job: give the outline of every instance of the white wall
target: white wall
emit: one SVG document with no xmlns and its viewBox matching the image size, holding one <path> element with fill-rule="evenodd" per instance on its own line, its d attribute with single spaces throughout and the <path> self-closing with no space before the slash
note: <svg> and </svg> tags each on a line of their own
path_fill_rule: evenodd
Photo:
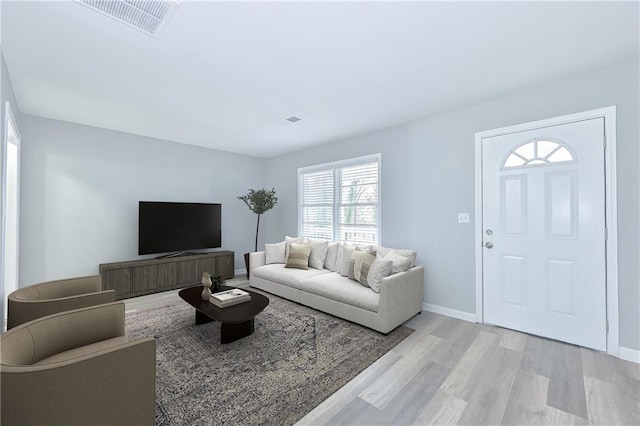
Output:
<svg viewBox="0 0 640 426">
<path fill-rule="evenodd" d="M 255 215 L 236 196 L 246 193 L 248 188 L 261 186 L 264 179 L 264 160 L 118 132 L 27 115 L 23 115 L 21 124 L 22 142 L 22 158 L 20 266 L 20 286 L 53 279 L 98 273 L 100 263 L 146 258 L 137 256 L 138 224 L 138 200 L 222 203 L 222 249 L 236 251 L 236 269 L 245 268 L 242 254 L 252 249 L 255 232 Z"/>
<path fill-rule="evenodd" d="M 475 132 L 613 105 L 617 105 L 618 141 L 617 164 L 618 168 L 619 282 L 620 345 L 640 350 L 639 229 L 639 166 L 639 68 L 638 61 L 552 83 L 503 98 L 434 116 L 341 141 L 270 159 L 267 164 L 266 186 L 277 188 L 280 202 L 275 211 L 265 215 L 266 240 L 276 241 L 297 233 L 297 168 L 332 161 L 378 152 L 382 152 L 382 244 L 386 246 L 416 249 L 419 263 L 425 266 L 425 302 L 468 313 L 475 313 L 474 238 L 474 224 L 457 224 L 457 212 L 470 212 L 474 218 L 474 136 Z"/>
</svg>

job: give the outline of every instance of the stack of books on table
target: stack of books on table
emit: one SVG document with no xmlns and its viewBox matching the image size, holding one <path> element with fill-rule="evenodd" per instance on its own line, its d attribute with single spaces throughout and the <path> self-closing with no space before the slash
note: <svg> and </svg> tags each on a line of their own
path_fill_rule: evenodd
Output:
<svg viewBox="0 0 640 426">
<path fill-rule="evenodd" d="M 210 303 L 211 303 L 218 307 L 223 308 L 250 301 L 251 297 L 249 293 L 240 289 L 232 289 L 229 290 L 212 294 L 209 299 Z"/>
</svg>

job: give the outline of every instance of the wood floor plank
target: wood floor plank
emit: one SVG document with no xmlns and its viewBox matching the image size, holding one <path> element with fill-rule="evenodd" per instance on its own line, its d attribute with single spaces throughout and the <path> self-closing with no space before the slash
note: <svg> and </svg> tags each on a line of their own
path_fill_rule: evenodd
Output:
<svg viewBox="0 0 640 426">
<path fill-rule="evenodd" d="M 509 349 L 522 352 L 524 351 L 527 339 L 527 335 L 519 332 L 507 329 L 503 329 L 503 333 L 498 344 L 500 346 Z"/>
<path fill-rule="evenodd" d="M 631 378 L 635 380 L 640 380 L 640 365 L 632 362 L 613 358 L 613 364 L 617 374 L 617 376 L 622 376 Z"/>
<path fill-rule="evenodd" d="M 601 352 L 586 348 L 580 348 L 581 360 L 582 360 L 583 374 L 587 376 L 612 383 L 615 381 L 616 375 L 616 370 L 613 362 L 614 358 L 602 352 Z"/>
<path fill-rule="evenodd" d="M 553 359 L 549 352 L 551 351 L 550 345 L 557 343 L 553 341 L 536 336 L 528 335 L 526 340 L 525 347 L 521 361 L 520 369 L 544 376 L 549 378 L 551 376 Z"/>
<path fill-rule="evenodd" d="M 552 407 L 546 406 L 544 409 L 545 416 L 544 421 L 542 424 L 546 426 L 582 426 L 587 425 L 590 423 L 585 419 Z"/>
<path fill-rule="evenodd" d="M 380 414 L 379 410 L 357 397 L 351 400 L 344 408 L 335 413 L 325 424 L 335 426 L 339 426 L 343 425 L 347 426 L 358 425 L 376 425 L 380 424 Z"/>
<path fill-rule="evenodd" d="M 470 388 L 474 385 L 473 378 L 481 367 L 480 365 L 486 352 L 493 346 L 497 345 L 498 336 L 494 334 L 480 331 L 468 349 L 458 362 L 450 374 L 441 387 L 442 390 L 450 395 L 463 399 L 465 394 L 469 392 Z"/>
<path fill-rule="evenodd" d="M 427 312 L 422 313 L 429 320 L 424 322 L 422 328 L 415 331 L 408 337 L 402 341 L 392 349 L 394 353 L 405 354 L 414 351 L 423 346 L 433 330 L 439 326 L 447 317 L 440 315 Z"/>
<path fill-rule="evenodd" d="M 547 377 L 542 376 L 529 372 L 519 370 L 516 375 L 501 423 L 505 425 L 534 424 L 540 424 L 544 423 L 545 417 L 545 411 L 549 381 Z"/>
<path fill-rule="evenodd" d="M 549 341 L 547 346 L 550 350 L 546 354 L 551 365 L 550 369 L 548 397 L 547 405 L 554 407 L 582 418 L 588 418 L 581 356 L 579 347 L 555 341 Z"/>
<path fill-rule="evenodd" d="M 616 369 L 616 379 L 613 385 L 613 394 L 618 411 L 623 424 L 640 425 L 640 380 L 637 380 L 633 370 L 640 369 L 640 365 L 617 359 L 614 359 L 614 366 Z"/>
<path fill-rule="evenodd" d="M 421 411 L 413 424 L 422 425 L 454 425 L 458 424 L 459 420 L 467 405 L 467 402 L 459 398 L 450 395 L 443 391 L 439 390 Z"/>
<path fill-rule="evenodd" d="M 587 403 L 588 419 L 591 424 L 598 425 L 622 424 L 622 420 L 620 417 L 615 401 L 613 385 L 608 382 L 587 376 L 584 379 L 584 385 Z"/>
<path fill-rule="evenodd" d="M 431 360 L 449 368 L 454 368 L 459 361 L 469 348 L 476 338 L 480 331 L 473 323 L 459 320 L 451 318 L 456 322 L 451 322 L 445 327 L 440 327 L 432 332 L 445 340 L 442 345 L 430 352 L 429 357 Z"/>
<path fill-rule="evenodd" d="M 412 329 L 417 330 L 422 330 L 430 326 L 435 322 L 437 324 L 441 323 L 443 320 L 447 318 L 446 316 L 427 311 L 422 311 L 420 314 L 416 315 L 403 324 L 405 326 Z"/>
<path fill-rule="evenodd" d="M 411 353 L 402 355 L 400 359 L 395 363 L 394 368 L 383 374 L 362 392 L 358 396 L 363 400 L 381 410 L 385 408 L 402 389 L 417 373 L 429 361 L 426 356 L 431 350 L 444 342 L 444 340 L 435 336 L 430 335 L 426 337 L 422 346 L 418 347 Z"/>
<path fill-rule="evenodd" d="M 397 353 L 389 352 L 373 364 L 328 398 L 313 410 L 302 418 L 297 424 L 300 425 L 310 425 L 327 424 L 336 413 L 342 410 L 365 389 L 373 382 L 386 372 L 393 368 L 394 364 L 402 357 Z"/>
<path fill-rule="evenodd" d="M 481 360 L 481 368 L 472 377 L 469 387 L 461 397 L 469 402 L 460 419 L 459 424 L 475 425 L 480 424 L 498 424 L 502 421 L 520 362 L 522 352 L 515 351 L 501 347 L 496 344 L 488 349 Z"/>
<path fill-rule="evenodd" d="M 386 407 L 382 412 L 383 424 L 396 425 L 404 425 L 415 424 L 416 419 L 422 410 L 434 396 L 442 383 L 450 373 L 450 369 L 430 361 L 412 378 L 402 390 Z M 408 399 L 407 395 L 412 395 Z"/>
</svg>

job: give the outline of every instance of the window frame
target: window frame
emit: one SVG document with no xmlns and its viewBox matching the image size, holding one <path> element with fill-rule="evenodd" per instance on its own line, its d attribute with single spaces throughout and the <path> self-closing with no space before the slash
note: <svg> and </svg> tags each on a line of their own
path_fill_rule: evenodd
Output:
<svg viewBox="0 0 640 426">
<path fill-rule="evenodd" d="M 301 176 L 305 174 L 322 171 L 332 170 L 333 176 L 333 195 L 332 218 L 332 238 L 329 239 L 334 242 L 340 241 L 347 242 L 352 241 L 338 239 L 339 229 L 340 208 L 342 205 L 340 201 L 340 193 L 341 179 L 338 178 L 338 170 L 348 167 L 377 162 L 378 166 L 377 181 L 377 202 L 376 209 L 377 213 L 376 234 L 376 245 L 381 245 L 382 209 L 382 170 L 381 153 L 376 153 L 363 156 L 308 166 L 298 168 L 297 179 L 297 192 L 298 236 L 302 236 L 303 222 L 301 189 Z"/>
</svg>

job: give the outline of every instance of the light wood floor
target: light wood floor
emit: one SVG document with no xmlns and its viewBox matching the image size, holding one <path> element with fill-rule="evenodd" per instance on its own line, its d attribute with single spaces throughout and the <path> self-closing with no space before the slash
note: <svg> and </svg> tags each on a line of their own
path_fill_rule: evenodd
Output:
<svg viewBox="0 0 640 426">
<path fill-rule="evenodd" d="M 640 365 L 620 360 L 602 353 L 497 327 L 472 323 L 427 312 L 423 312 L 405 324 L 416 331 L 299 421 L 297 425 L 394 425 L 453 424 L 475 425 L 564 424 L 640 425 Z M 125 300 L 127 311 L 161 306 L 179 299 L 175 291 Z M 248 281 L 235 278 L 229 285 L 246 286 Z"/>
</svg>

